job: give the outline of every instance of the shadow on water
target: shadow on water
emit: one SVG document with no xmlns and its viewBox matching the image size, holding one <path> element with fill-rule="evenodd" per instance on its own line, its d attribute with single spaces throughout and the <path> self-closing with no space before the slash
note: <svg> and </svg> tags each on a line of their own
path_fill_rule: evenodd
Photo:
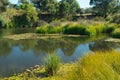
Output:
<svg viewBox="0 0 120 80">
<path fill-rule="evenodd" d="M 0 75 L 1 77 L 10 76 L 16 73 L 16 74 L 23 71 L 28 68 L 37 64 L 42 65 L 44 64 L 44 58 L 49 54 L 51 54 L 55 52 L 59 55 L 63 63 L 67 63 L 72 61 L 76 61 L 79 57 L 81 57 L 86 53 L 93 51 L 93 52 L 98 50 L 102 50 L 115 49 L 120 47 L 119 44 L 111 42 L 105 42 L 101 39 L 107 38 L 105 37 L 87 37 L 79 38 L 81 37 L 75 38 L 70 38 L 62 37 L 64 38 L 59 38 L 51 39 L 53 38 L 43 39 L 36 39 L 18 40 L 11 40 L 2 38 L 3 35 L 6 35 L 13 34 L 17 32 L 13 30 L 13 32 L 11 31 L 5 32 L 0 32 L 1 33 L 0 38 Z"/>
</svg>

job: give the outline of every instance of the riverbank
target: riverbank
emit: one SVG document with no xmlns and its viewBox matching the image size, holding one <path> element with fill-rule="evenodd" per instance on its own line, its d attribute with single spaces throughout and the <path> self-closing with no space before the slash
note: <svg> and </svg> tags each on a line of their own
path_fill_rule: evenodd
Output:
<svg viewBox="0 0 120 80">
<path fill-rule="evenodd" d="M 114 51 L 108 51 L 106 52 L 96 52 L 94 55 L 93 53 L 88 55 L 86 55 L 82 58 L 75 62 L 66 64 L 62 64 L 60 65 L 60 69 L 58 70 L 56 75 L 52 76 L 46 76 L 45 68 L 43 65 L 42 67 L 38 66 L 38 65 L 33 68 L 28 69 L 23 73 L 20 74 L 16 76 L 14 76 L 7 78 L 1 79 L 4 80 L 80 80 L 78 79 L 83 80 L 119 80 L 120 76 L 120 52 Z"/>
</svg>

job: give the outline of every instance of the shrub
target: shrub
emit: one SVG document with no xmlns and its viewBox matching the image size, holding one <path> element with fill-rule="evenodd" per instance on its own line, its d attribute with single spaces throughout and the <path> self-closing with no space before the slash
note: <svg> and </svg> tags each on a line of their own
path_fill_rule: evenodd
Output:
<svg viewBox="0 0 120 80">
<path fill-rule="evenodd" d="M 5 27 L 6 23 L 2 16 L 0 14 L 0 27 Z"/>
<path fill-rule="evenodd" d="M 36 33 L 39 33 L 44 34 L 48 33 L 48 29 L 47 26 L 43 26 L 41 27 L 37 27 L 36 29 Z"/>
<path fill-rule="evenodd" d="M 80 25 L 77 24 L 75 25 L 68 25 L 64 26 L 64 34 L 74 34 L 81 35 L 85 35 L 85 32 L 87 27 L 84 25 L 82 25 L 78 24 Z"/>
<path fill-rule="evenodd" d="M 103 25 L 105 26 L 103 29 L 103 33 L 112 33 L 117 27 L 117 25 L 115 24 L 109 24 L 111 23 Z"/>
<path fill-rule="evenodd" d="M 94 27 L 95 25 L 96 33 L 97 34 L 101 34 L 102 33 L 105 26 L 104 27 L 104 23 L 96 23 L 98 24 L 93 24 Z"/>
<path fill-rule="evenodd" d="M 60 26 L 52 27 L 54 26 L 49 26 L 48 29 L 48 33 L 51 34 L 60 33 L 58 34 L 62 33 L 62 27 Z"/>
<path fill-rule="evenodd" d="M 86 35 L 91 36 L 96 35 L 96 30 L 94 26 L 91 26 L 87 28 L 86 31 Z"/>
<path fill-rule="evenodd" d="M 50 54 L 45 60 L 45 69 L 47 74 L 51 76 L 55 75 L 58 69 L 59 69 L 60 61 L 59 57 L 55 54 Z"/>
<path fill-rule="evenodd" d="M 120 38 L 120 28 L 116 29 L 113 33 L 112 31 L 112 37 L 116 38 Z"/>
</svg>

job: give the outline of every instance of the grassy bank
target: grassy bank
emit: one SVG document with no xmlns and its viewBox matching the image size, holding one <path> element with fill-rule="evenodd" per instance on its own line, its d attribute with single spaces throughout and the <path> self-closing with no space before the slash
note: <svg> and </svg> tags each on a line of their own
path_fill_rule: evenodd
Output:
<svg viewBox="0 0 120 80">
<path fill-rule="evenodd" d="M 66 34 L 79 35 L 83 35 L 92 36 L 101 34 L 105 33 L 110 34 L 116 29 L 118 28 L 118 25 L 113 23 L 98 22 L 94 22 L 90 21 L 92 22 L 88 21 L 84 21 L 86 22 L 85 24 L 83 20 L 83 23 L 79 22 L 71 22 L 67 23 L 64 25 L 58 25 L 60 26 L 56 25 L 58 26 L 54 25 L 47 25 L 41 26 L 36 28 L 36 33 L 43 34 Z"/>
<path fill-rule="evenodd" d="M 19 76 L 11 76 L 13 77 L 2 79 L 5 80 L 119 80 L 120 78 L 120 56 L 119 52 L 113 51 L 110 51 L 106 52 L 96 52 L 94 55 L 93 53 L 89 55 L 87 55 L 77 61 L 73 63 L 65 64 L 61 64 L 59 69 L 56 74 L 57 75 L 51 76 L 47 76 L 45 71 L 45 67 L 43 66 L 44 67 L 35 66 L 34 68 L 28 69 L 23 73 L 18 75 Z"/>
</svg>

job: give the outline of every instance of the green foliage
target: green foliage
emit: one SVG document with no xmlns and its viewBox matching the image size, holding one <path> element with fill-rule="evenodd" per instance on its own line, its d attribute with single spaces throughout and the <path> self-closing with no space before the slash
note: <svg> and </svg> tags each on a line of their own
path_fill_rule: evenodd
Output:
<svg viewBox="0 0 120 80">
<path fill-rule="evenodd" d="M 97 35 L 96 34 L 96 28 L 95 30 L 94 26 L 91 26 L 87 28 L 86 31 L 86 35 L 91 36 Z"/>
<path fill-rule="evenodd" d="M 116 14 L 111 17 L 111 22 L 113 22 L 119 24 L 120 24 L 120 14 Z"/>
<path fill-rule="evenodd" d="M 44 26 L 38 27 L 36 28 L 36 32 L 42 34 L 58 34 L 56 33 L 61 34 L 62 33 L 63 34 L 67 34 L 78 35 L 82 35 L 93 36 L 98 35 L 104 33 L 110 34 L 116 29 L 118 25 L 113 23 L 106 24 L 104 23 L 95 23 L 88 25 L 76 23 L 68 23 L 68 24 L 64 26 L 60 25 L 62 26 L 56 26 L 52 25 L 54 26 L 47 25 L 49 26 Z"/>
<path fill-rule="evenodd" d="M 62 27 L 60 26 L 54 26 L 56 27 L 50 26 L 40 26 L 42 27 L 37 27 L 36 29 L 36 33 L 45 34 L 58 34 L 62 33 Z"/>
<path fill-rule="evenodd" d="M 41 26 L 43 27 L 38 27 L 36 28 L 36 32 L 42 34 L 47 34 L 48 33 L 48 29 L 47 26 Z"/>
<path fill-rule="evenodd" d="M 69 13 L 73 15 L 74 14 L 77 12 L 78 9 L 79 11 L 80 7 L 77 1 L 78 0 L 61 0 L 64 2 L 68 3 L 70 7 L 70 12 Z"/>
<path fill-rule="evenodd" d="M 119 28 L 117 29 L 113 32 L 112 33 L 112 37 L 116 38 L 120 38 L 120 29 Z"/>
<path fill-rule="evenodd" d="M 17 27 L 34 27 L 35 22 L 37 22 L 38 18 L 38 14 L 36 10 L 33 5 L 34 4 L 27 3 L 26 4 L 22 4 L 21 7 L 21 8 L 24 12 L 19 16 L 14 16 L 13 23 L 14 21 L 14 26 Z"/>
<path fill-rule="evenodd" d="M 0 0 L 0 12 L 4 12 L 6 10 L 9 3 L 9 1 L 7 0 Z"/>
<path fill-rule="evenodd" d="M 109 15 L 112 14 L 113 14 L 114 11 L 117 6 L 117 5 L 119 2 L 119 0 L 90 0 L 90 4 L 92 5 L 96 5 L 93 7 L 94 12 L 98 15 L 96 16 L 101 16 L 105 18 Z M 116 11 L 117 13 L 117 10 Z"/>
<path fill-rule="evenodd" d="M 6 23 L 2 16 L 0 14 L 0 27 L 5 27 Z"/>
<path fill-rule="evenodd" d="M 93 26 L 94 26 L 96 30 L 96 34 L 100 34 L 104 32 L 103 31 L 105 26 L 104 25 L 106 24 L 102 23 L 96 23 L 98 24 L 93 24 Z"/>
<path fill-rule="evenodd" d="M 115 24 L 107 24 L 103 25 L 105 26 L 103 29 L 103 33 L 112 33 L 117 27 L 117 25 Z"/>
<path fill-rule="evenodd" d="M 60 33 L 58 34 L 62 33 L 62 27 L 61 26 L 57 26 L 55 27 L 49 26 L 48 29 L 48 33 L 53 34 L 57 33 L 55 34 Z"/>
<path fill-rule="evenodd" d="M 45 69 L 48 75 L 52 76 L 56 74 L 57 70 L 58 70 L 60 65 L 60 61 L 59 57 L 55 54 L 51 54 L 46 58 L 45 63 Z"/>
<path fill-rule="evenodd" d="M 80 7 L 77 1 L 75 0 L 62 0 L 60 1 L 59 14 L 62 18 L 63 17 L 69 18 L 78 12 L 79 12 L 80 8 Z"/>
<path fill-rule="evenodd" d="M 81 25 L 77 24 L 78 25 L 74 24 L 69 24 L 65 26 L 63 30 L 64 30 L 64 34 L 72 34 L 85 35 L 87 33 L 85 32 L 87 27 L 85 25 Z"/>
<path fill-rule="evenodd" d="M 59 6 L 57 0 L 32 0 L 33 3 L 38 10 L 40 10 L 41 13 L 53 14 L 57 14 L 55 13 L 57 12 L 59 8 L 58 9 Z"/>
<path fill-rule="evenodd" d="M 69 17 L 69 16 L 70 12 L 69 14 L 70 10 L 70 5 L 66 2 L 60 2 L 60 4 L 59 13 L 61 17 Z"/>
</svg>

